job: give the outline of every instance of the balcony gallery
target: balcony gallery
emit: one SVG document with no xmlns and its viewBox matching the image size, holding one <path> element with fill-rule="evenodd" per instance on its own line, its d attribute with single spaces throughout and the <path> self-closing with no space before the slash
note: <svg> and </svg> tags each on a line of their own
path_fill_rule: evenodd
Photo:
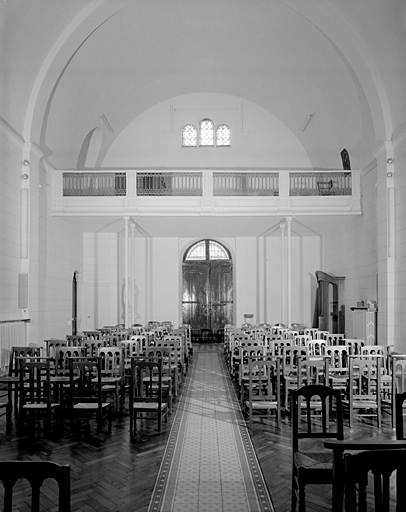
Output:
<svg viewBox="0 0 406 512">
<path fill-rule="evenodd" d="M 361 215 L 360 171 L 312 170 L 196 170 L 165 169 L 161 170 L 143 170 L 53 171 L 53 186 L 52 213 L 56 215 L 101 214 L 149 215 L 153 213 L 160 215 L 205 215 L 242 215 Z"/>
</svg>

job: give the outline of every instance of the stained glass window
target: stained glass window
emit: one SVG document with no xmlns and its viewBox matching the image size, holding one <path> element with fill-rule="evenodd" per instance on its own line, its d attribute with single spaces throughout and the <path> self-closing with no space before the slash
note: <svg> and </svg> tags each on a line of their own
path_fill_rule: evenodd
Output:
<svg viewBox="0 0 406 512">
<path fill-rule="evenodd" d="M 197 130 L 193 125 L 189 124 L 190 125 L 186 125 L 183 129 L 182 136 L 182 145 L 185 147 L 196 147 L 197 145 Z"/>
<path fill-rule="evenodd" d="M 200 123 L 200 146 L 213 146 L 214 144 L 214 122 L 209 119 L 203 119 Z"/>
<path fill-rule="evenodd" d="M 219 146 L 230 146 L 231 142 L 231 131 L 230 127 L 224 124 L 219 126 L 218 127 L 216 131 L 216 145 Z"/>
<path fill-rule="evenodd" d="M 203 240 L 198 242 L 189 249 L 185 257 L 185 261 L 208 260 L 229 260 L 231 259 L 229 254 L 225 247 L 218 243 L 212 240 Z"/>
</svg>

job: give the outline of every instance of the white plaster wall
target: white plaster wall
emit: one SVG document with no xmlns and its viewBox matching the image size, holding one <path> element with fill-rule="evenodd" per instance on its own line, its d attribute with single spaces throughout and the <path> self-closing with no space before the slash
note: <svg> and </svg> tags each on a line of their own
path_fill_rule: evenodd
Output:
<svg viewBox="0 0 406 512">
<path fill-rule="evenodd" d="M 27 333 L 28 339 L 22 341 L 42 346 L 44 339 L 52 337 L 63 337 L 72 330 L 70 322 L 72 314 L 72 279 L 74 270 L 80 270 L 82 266 L 82 242 L 81 235 L 68 221 L 52 217 L 50 213 L 51 195 L 51 170 L 43 165 L 40 153 L 33 149 L 30 158 L 30 166 L 26 167 L 22 166 L 24 145 L 20 139 L 4 125 L 0 124 L 0 137 L 2 142 L 0 168 L 0 210 L 1 214 L 0 277 L 0 320 L 8 320 L 30 318 Z M 21 190 L 23 173 L 28 173 L 29 197 L 29 261 L 21 260 Z M 18 274 L 23 271 L 28 273 L 28 309 L 18 309 Z"/>
<path fill-rule="evenodd" d="M 118 237 L 117 233 L 84 233 L 83 238 L 83 295 L 82 320 L 79 327 L 79 331 L 92 330 L 107 325 L 115 325 L 123 322 L 123 282 L 119 280 L 119 256 Z"/>
<path fill-rule="evenodd" d="M 320 269 L 321 259 L 321 240 L 319 236 L 300 236 L 292 233 L 291 242 L 291 323 L 301 323 L 308 326 L 312 325 L 315 300 L 316 279 L 315 272 Z M 283 322 L 282 313 L 282 252 L 280 236 L 272 236 L 267 239 L 266 249 L 267 257 L 266 263 L 267 267 L 267 315 L 266 322 L 272 324 Z M 287 314 L 287 264 L 286 262 L 285 279 L 285 314 Z M 285 235 L 285 263 L 287 258 L 286 235 Z"/>
<path fill-rule="evenodd" d="M 1 156 L 0 163 L 0 224 L 1 228 L 0 235 L 0 320 L 21 319 L 22 312 L 18 307 L 18 275 L 20 271 L 21 207 L 21 167 L 22 141 L 8 131 L 5 126 L 0 123 Z"/>
<path fill-rule="evenodd" d="M 397 149 L 395 157 L 394 177 L 395 181 L 395 235 L 396 239 L 395 254 L 395 320 L 394 343 L 395 350 L 400 353 L 406 354 L 406 287 L 406 175 L 405 171 L 406 167 L 406 146 L 405 133 L 402 138 L 397 145 Z"/>
<path fill-rule="evenodd" d="M 150 167 L 152 162 L 155 167 L 202 167 L 213 168 L 234 166 L 239 167 L 311 168 L 311 163 L 303 147 L 292 132 L 274 115 L 255 104 L 238 97 L 221 94 L 192 94 L 179 97 L 160 103 L 141 114 L 120 133 L 110 148 L 102 163 L 102 167 Z M 232 133 L 231 148 L 182 148 L 182 128 L 187 124 L 192 124 L 198 128 L 199 121 L 207 117 L 212 119 L 216 126 L 224 123 L 230 126 Z"/>
<path fill-rule="evenodd" d="M 170 238 L 150 238 L 137 236 L 135 240 L 134 253 L 135 303 L 131 322 L 145 325 L 151 320 L 168 320 L 178 326 L 182 321 L 182 258 L 187 248 L 198 240 Z M 281 250 L 279 237 L 268 237 L 263 245 L 256 237 L 215 239 L 231 251 L 234 268 L 234 324 L 243 324 L 245 312 L 254 314 L 253 323 L 275 323 L 281 320 Z M 84 329 L 92 329 L 103 325 L 123 322 L 124 236 L 111 233 L 86 233 L 84 239 L 84 283 L 86 300 Z M 315 271 L 320 269 L 321 253 L 320 236 L 298 236 L 292 235 L 292 321 L 312 325 L 315 294 Z"/>
<path fill-rule="evenodd" d="M 363 216 L 351 218 L 343 218 L 342 222 L 335 230 L 327 231 L 324 236 L 324 268 L 320 269 L 333 274 L 345 277 L 345 294 L 344 301 L 345 305 L 346 333 L 348 338 L 354 337 L 353 320 L 353 314 L 350 310 L 350 306 L 356 306 L 358 301 L 365 299 L 377 300 L 377 275 L 378 271 L 377 254 L 377 195 L 376 187 L 377 173 L 376 166 L 372 166 L 362 174 L 361 183 Z"/>
<path fill-rule="evenodd" d="M 30 315 L 32 319 L 30 331 L 30 340 L 41 345 L 44 339 L 52 338 L 63 338 L 72 332 L 72 280 L 75 269 L 79 272 L 78 281 L 78 299 L 80 308 L 81 294 L 81 277 L 83 261 L 82 243 L 82 233 L 70 223 L 68 219 L 52 217 L 51 212 L 51 169 L 46 170 L 43 165 L 39 165 L 38 172 L 33 174 L 31 186 L 33 190 L 30 196 L 37 206 L 31 209 L 30 245 L 30 262 L 29 281 L 35 284 L 30 286 Z M 78 329 L 80 329 L 80 317 Z"/>
</svg>

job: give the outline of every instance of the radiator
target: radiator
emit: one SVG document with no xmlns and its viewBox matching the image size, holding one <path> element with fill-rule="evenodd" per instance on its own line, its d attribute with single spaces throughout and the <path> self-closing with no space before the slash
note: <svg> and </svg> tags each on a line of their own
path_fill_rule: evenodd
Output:
<svg viewBox="0 0 406 512">
<path fill-rule="evenodd" d="M 24 321 L 0 321 L 0 372 L 3 373 L 7 372 L 9 363 L 11 348 L 14 346 L 27 346 L 27 323 Z"/>
</svg>

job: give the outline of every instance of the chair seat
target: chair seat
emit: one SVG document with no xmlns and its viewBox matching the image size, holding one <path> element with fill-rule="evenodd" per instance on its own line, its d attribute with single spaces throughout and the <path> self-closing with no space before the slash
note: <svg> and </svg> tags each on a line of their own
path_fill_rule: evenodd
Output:
<svg viewBox="0 0 406 512">
<path fill-rule="evenodd" d="M 98 408 L 98 403 L 94 402 L 82 402 L 74 405 L 73 408 L 75 410 L 97 410 Z M 109 407 L 110 404 L 108 403 L 102 403 L 102 407 L 105 408 L 105 407 Z"/>
<path fill-rule="evenodd" d="M 157 411 L 158 409 L 158 402 L 137 402 L 137 401 L 133 403 L 133 408 L 139 410 L 141 410 L 145 412 L 153 411 Z M 161 403 L 162 411 L 166 409 L 168 404 L 165 402 Z"/>
<path fill-rule="evenodd" d="M 259 401 L 253 400 L 251 405 L 253 410 L 257 410 L 257 409 L 261 410 L 266 409 L 275 409 L 279 406 L 278 405 L 277 401 L 271 401 L 257 400 Z M 246 401 L 245 404 L 246 407 L 249 407 L 249 401 Z"/>
<path fill-rule="evenodd" d="M 304 470 L 309 469 L 313 470 L 318 469 L 325 471 L 327 470 L 332 471 L 332 467 L 333 457 L 331 451 L 325 451 L 321 450 L 316 452 L 296 452 L 294 455 L 294 460 L 296 464 L 299 468 Z"/>
<path fill-rule="evenodd" d="M 47 404 L 45 403 L 25 403 L 22 408 L 26 410 L 46 410 L 47 408 Z M 50 408 L 53 409 L 58 407 L 61 405 L 58 403 L 52 403 L 51 405 L 50 403 Z"/>
<path fill-rule="evenodd" d="M 353 400 L 353 405 L 352 403 L 353 408 L 360 409 L 377 409 L 378 407 L 376 401 L 366 399 L 364 400 Z M 343 400 L 343 402 L 342 402 L 344 406 L 349 406 L 349 404 L 348 400 Z"/>
</svg>

